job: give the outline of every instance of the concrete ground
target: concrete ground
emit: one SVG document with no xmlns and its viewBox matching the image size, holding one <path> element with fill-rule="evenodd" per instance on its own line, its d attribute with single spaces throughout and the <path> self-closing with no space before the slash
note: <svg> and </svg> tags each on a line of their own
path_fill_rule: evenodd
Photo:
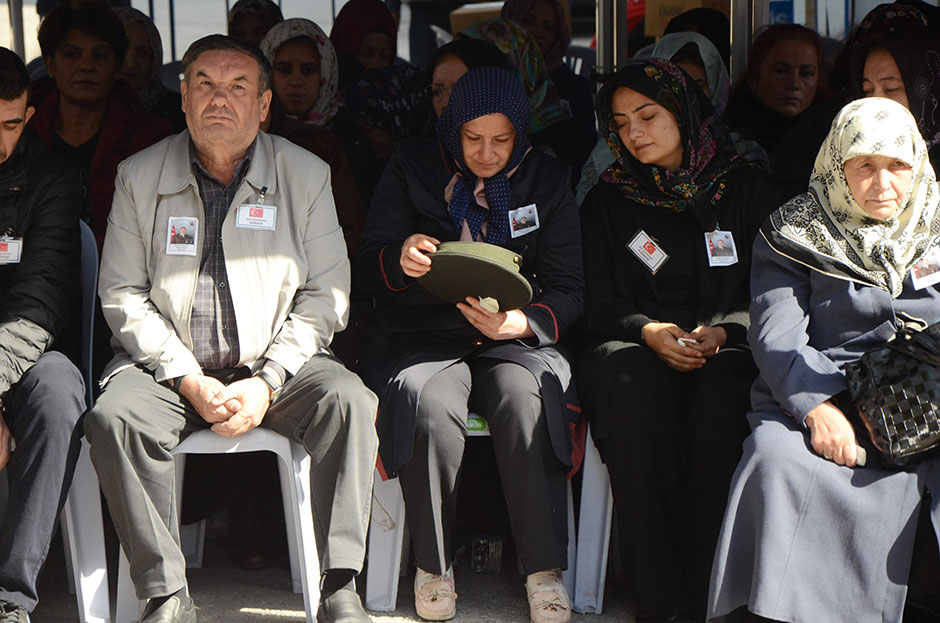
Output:
<svg viewBox="0 0 940 623">
<path fill-rule="evenodd" d="M 229 623 L 300 622 L 304 620 L 302 595 L 291 593 L 289 569 L 277 566 L 260 571 L 243 571 L 230 566 L 223 542 L 217 539 L 209 539 L 206 543 L 204 568 L 189 570 L 191 591 L 197 604 L 199 623 Z M 506 564 L 501 574 L 487 575 L 471 572 L 465 560 L 459 560 L 455 573 L 459 597 L 456 623 L 525 623 L 529 621 L 524 589 L 524 578 Z M 69 593 L 61 538 L 57 534 L 40 585 L 40 603 L 32 616 L 33 623 L 75 623 L 78 619 L 75 596 Z M 626 589 L 621 580 L 608 576 L 603 614 L 572 615 L 574 623 L 633 623 L 632 606 L 626 598 Z M 401 578 L 398 600 L 398 610 L 394 613 L 372 613 L 375 623 L 408 623 L 421 621 L 414 611 L 412 587 L 413 575 Z M 115 594 L 113 572 L 111 594 L 113 600 Z M 109 569 L 116 569 L 116 565 L 109 559 Z"/>
</svg>

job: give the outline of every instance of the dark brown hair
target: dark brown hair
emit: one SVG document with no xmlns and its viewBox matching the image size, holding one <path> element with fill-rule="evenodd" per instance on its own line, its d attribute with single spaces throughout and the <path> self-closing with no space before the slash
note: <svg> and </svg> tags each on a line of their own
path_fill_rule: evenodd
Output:
<svg viewBox="0 0 940 623">
<path fill-rule="evenodd" d="M 11 101 L 20 97 L 24 91 L 28 91 L 30 82 L 29 76 L 25 65 L 18 55 L 6 48 L 0 46 L 0 100 Z"/>
<path fill-rule="evenodd" d="M 821 39 L 815 31 L 798 24 L 773 24 L 760 31 L 751 48 L 746 73 L 745 80 L 749 85 L 758 82 L 761 64 L 772 49 L 779 43 L 785 41 L 802 41 L 812 46 L 816 53 L 817 65 L 817 70 L 821 83 L 823 74 L 823 53 Z"/>
<path fill-rule="evenodd" d="M 233 51 L 242 53 L 254 59 L 259 64 L 259 96 L 270 88 L 272 68 L 269 62 L 260 49 L 253 45 L 237 38 L 219 34 L 213 34 L 202 38 L 192 43 L 184 54 L 181 63 L 184 80 L 189 81 L 188 71 L 191 64 L 203 53 L 211 51 Z"/>
<path fill-rule="evenodd" d="M 43 58 L 48 62 L 52 58 L 71 30 L 77 30 L 102 39 L 110 45 L 119 66 L 123 63 L 129 44 L 123 23 L 109 7 L 92 4 L 84 4 L 80 8 L 60 7 L 51 12 L 41 23 L 38 33 L 38 40 Z"/>
</svg>

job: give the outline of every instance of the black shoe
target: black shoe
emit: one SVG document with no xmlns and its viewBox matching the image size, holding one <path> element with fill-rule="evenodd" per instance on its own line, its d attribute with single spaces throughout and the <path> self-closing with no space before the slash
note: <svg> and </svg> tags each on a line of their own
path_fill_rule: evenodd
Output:
<svg viewBox="0 0 940 623">
<path fill-rule="evenodd" d="M 23 608 L 10 602 L 0 601 L 0 623 L 30 623 L 28 612 Z"/>
<path fill-rule="evenodd" d="M 165 598 L 156 598 L 149 600 L 145 609 L 137 623 L 196 623 L 197 619 L 195 607 L 193 601 L 184 589 Z"/>
<path fill-rule="evenodd" d="M 353 590 L 344 589 L 336 591 L 325 599 L 321 600 L 317 615 L 317 623 L 371 623 L 373 619 L 364 611 L 359 595 Z"/>
</svg>

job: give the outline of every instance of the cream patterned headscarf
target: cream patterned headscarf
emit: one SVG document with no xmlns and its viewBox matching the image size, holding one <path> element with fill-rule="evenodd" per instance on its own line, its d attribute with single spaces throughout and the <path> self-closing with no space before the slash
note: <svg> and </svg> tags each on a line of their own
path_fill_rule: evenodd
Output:
<svg viewBox="0 0 940 623">
<path fill-rule="evenodd" d="M 317 24 L 309 20 L 301 18 L 292 18 L 283 21 L 272 27 L 260 45 L 261 50 L 273 67 L 277 52 L 284 43 L 299 38 L 307 38 L 312 40 L 320 56 L 321 87 L 317 100 L 309 112 L 298 120 L 318 126 L 324 126 L 333 118 L 342 103 L 338 96 L 338 63 L 335 49 L 329 38 Z"/>
<path fill-rule="evenodd" d="M 937 242 L 940 235 L 940 195 L 935 175 L 928 158 L 926 145 L 913 117 L 904 106 L 885 98 L 867 98 L 851 102 L 839 112 L 817 157 L 808 192 L 792 199 L 771 215 L 770 224 L 776 234 L 799 247 L 810 250 L 849 270 L 855 279 L 888 290 L 895 299 L 902 291 L 904 279 L 912 265 Z M 887 219 L 878 220 L 868 216 L 852 195 L 844 174 L 844 162 L 861 155 L 885 155 L 912 165 L 913 172 L 911 185 L 897 212 Z"/>
</svg>

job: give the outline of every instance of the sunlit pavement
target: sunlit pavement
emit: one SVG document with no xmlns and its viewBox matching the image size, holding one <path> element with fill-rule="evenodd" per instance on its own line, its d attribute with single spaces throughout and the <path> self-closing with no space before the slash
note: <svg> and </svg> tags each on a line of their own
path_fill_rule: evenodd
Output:
<svg viewBox="0 0 940 623">
<path fill-rule="evenodd" d="M 286 568 L 276 567 L 258 571 L 242 571 L 230 566 L 223 542 L 212 538 L 206 544 L 204 568 L 189 570 L 190 587 L 197 606 L 199 623 L 267 623 L 304 621 L 302 596 L 290 592 L 290 574 Z M 529 621 L 524 589 L 524 578 L 511 569 L 505 569 L 498 575 L 487 575 L 472 573 L 465 564 L 456 569 L 458 613 L 454 623 L 525 623 Z M 40 603 L 32 617 L 33 623 L 75 623 L 78 619 L 75 596 L 68 592 L 61 538 L 57 534 L 40 585 Z M 572 620 L 579 623 L 632 623 L 632 608 L 625 597 L 626 589 L 617 578 L 609 578 L 602 615 L 573 615 Z M 413 575 L 401 578 L 397 613 L 372 613 L 375 623 L 400 623 L 421 621 L 415 613 L 411 586 Z M 114 600 L 113 576 L 111 594 Z"/>
</svg>

